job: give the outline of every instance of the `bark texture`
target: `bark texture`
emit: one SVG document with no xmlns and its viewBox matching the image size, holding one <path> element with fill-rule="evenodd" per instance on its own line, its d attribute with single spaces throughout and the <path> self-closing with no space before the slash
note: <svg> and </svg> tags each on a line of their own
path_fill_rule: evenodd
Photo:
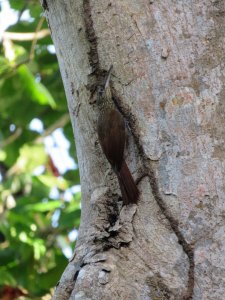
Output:
<svg viewBox="0 0 225 300">
<path fill-rule="evenodd" d="M 82 217 L 75 254 L 61 278 L 52 299 L 152 299 L 193 299 L 197 300 L 224 299 L 225 289 L 225 150 L 224 135 L 225 89 L 224 85 L 225 39 L 225 2 L 218 0 L 169 1 L 131 0 L 75 0 L 44 0 L 43 4 L 56 49 L 65 88 L 76 141 L 82 185 Z M 138 186 L 141 193 L 138 205 L 122 206 L 117 180 L 101 150 L 97 137 L 96 122 L 99 111 L 96 102 L 96 86 L 102 79 L 111 64 L 113 64 L 113 94 L 118 106 L 128 125 L 128 140 L 126 152 L 126 160 L 133 175 L 138 181 Z"/>
</svg>

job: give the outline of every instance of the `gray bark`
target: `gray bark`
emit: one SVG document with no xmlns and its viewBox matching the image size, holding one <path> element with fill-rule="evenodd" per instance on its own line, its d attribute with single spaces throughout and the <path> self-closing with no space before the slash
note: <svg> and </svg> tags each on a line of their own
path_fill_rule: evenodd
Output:
<svg viewBox="0 0 225 300">
<path fill-rule="evenodd" d="M 225 50 L 225 2 L 218 0 L 169 1 L 125 0 L 105 1 L 101 0 L 51 1 L 45 0 L 43 4 L 56 49 L 75 135 L 81 177 L 82 195 L 82 214 L 79 235 L 73 259 L 69 263 L 58 284 L 53 299 L 199 299 L 225 299 L 225 187 L 224 183 L 225 167 L 224 119 L 225 103 L 224 72 Z M 95 89 L 112 63 L 114 68 L 112 80 L 114 97 L 128 125 L 126 160 L 138 184 L 141 195 L 138 205 L 122 207 L 117 180 L 102 152 L 97 139 L 96 124 L 98 113 Z"/>
</svg>

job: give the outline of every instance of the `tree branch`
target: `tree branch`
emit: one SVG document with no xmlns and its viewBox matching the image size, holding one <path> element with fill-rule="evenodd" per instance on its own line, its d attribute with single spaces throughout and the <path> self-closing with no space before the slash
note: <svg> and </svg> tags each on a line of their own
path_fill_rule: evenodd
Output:
<svg viewBox="0 0 225 300">
<path fill-rule="evenodd" d="M 50 33 L 49 29 L 42 29 L 42 30 L 34 32 L 26 33 L 7 32 L 4 32 L 2 36 L 3 39 L 8 39 L 16 41 L 28 41 L 36 39 L 36 40 L 41 39 L 49 35 L 50 35 Z"/>
<path fill-rule="evenodd" d="M 22 134 L 22 128 L 18 127 L 20 128 L 17 128 L 15 132 L 6 139 L 4 141 L 0 142 L 0 148 L 3 148 L 12 143 Z"/>
<path fill-rule="evenodd" d="M 70 118 L 68 113 L 65 114 L 53 124 L 48 128 L 46 129 L 42 135 L 37 138 L 36 138 L 34 142 L 37 143 L 42 143 L 45 137 L 46 137 L 52 133 L 52 132 L 58 128 L 64 127 L 68 122 L 69 122 Z"/>
</svg>

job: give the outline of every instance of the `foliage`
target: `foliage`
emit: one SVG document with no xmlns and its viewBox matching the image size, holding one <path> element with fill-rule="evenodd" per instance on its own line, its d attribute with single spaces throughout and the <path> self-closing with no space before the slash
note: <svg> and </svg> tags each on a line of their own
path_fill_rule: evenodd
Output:
<svg viewBox="0 0 225 300">
<path fill-rule="evenodd" d="M 73 192 L 72 186 L 79 185 L 79 176 L 78 169 L 67 168 L 64 173 L 59 171 L 52 155 L 45 147 L 46 136 L 52 136 L 54 129 L 62 127 L 64 136 L 70 143 L 69 151 L 71 156 L 75 156 L 74 140 L 58 65 L 56 55 L 49 51 L 52 41 L 49 34 L 43 38 L 26 41 L 7 40 L 3 38 L 0 50 L 0 147 L 0 299 L 15 299 L 21 295 L 26 294 L 25 299 L 39 299 L 48 294 L 56 284 L 67 263 L 67 259 L 63 253 L 67 247 L 74 247 L 74 243 L 69 238 L 69 232 L 79 227 L 80 209 L 80 192 Z M 17 13 L 18 21 L 7 29 L 7 32 L 35 32 L 42 21 L 42 10 L 38 0 L 27 1 L 9 0 L 11 7 Z M 33 119 L 39 119 L 43 125 L 44 131 L 38 132 L 31 128 L 30 124 Z M 48 29 L 45 21 L 39 30 Z M 29 14 L 29 18 L 23 20 L 23 14 Z"/>
</svg>

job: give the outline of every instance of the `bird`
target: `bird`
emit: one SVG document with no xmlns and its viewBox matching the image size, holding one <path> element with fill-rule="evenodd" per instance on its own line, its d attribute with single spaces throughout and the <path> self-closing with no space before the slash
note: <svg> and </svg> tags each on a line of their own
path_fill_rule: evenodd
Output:
<svg viewBox="0 0 225 300">
<path fill-rule="evenodd" d="M 123 117 L 116 107 L 113 100 L 110 85 L 110 77 L 112 72 L 113 66 L 111 66 L 108 72 L 105 80 L 104 85 L 99 88 L 98 95 L 99 115 L 97 125 L 98 138 L 103 152 L 111 166 L 116 175 L 118 179 L 124 205 L 133 204 L 137 204 L 139 196 L 139 191 L 124 158 L 124 153 L 126 138 L 125 126 L 125 122 Z"/>
</svg>

